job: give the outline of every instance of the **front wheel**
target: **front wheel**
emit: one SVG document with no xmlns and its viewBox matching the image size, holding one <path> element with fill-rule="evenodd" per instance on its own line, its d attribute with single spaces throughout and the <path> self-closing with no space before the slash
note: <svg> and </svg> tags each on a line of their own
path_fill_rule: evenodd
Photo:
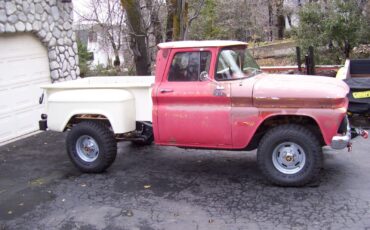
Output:
<svg viewBox="0 0 370 230">
<path fill-rule="evenodd" d="M 112 132 L 107 126 L 102 123 L 94 121 L 86 121 L 78 124 L 71 129 L 67 136 L 66 144 L 69 157 L 74 164 L 80 171 L 90 173 L 100 173 L 107 169 L 115 160 L 117 152 L 117 144 Z"/>
<path fill-rule="evenodd" d="M 259 145 L 257 153 L 257 159 L 259 167 L 268 180 L 275 184 L 282 186 L 302 186 L 314 180 L 319 174 L 322 164 L 322 151 L 320 143 L 312 132 L 304 127 L 299 125 L 283 125 L 270 129 L 262 139 Z"/>
</svg>

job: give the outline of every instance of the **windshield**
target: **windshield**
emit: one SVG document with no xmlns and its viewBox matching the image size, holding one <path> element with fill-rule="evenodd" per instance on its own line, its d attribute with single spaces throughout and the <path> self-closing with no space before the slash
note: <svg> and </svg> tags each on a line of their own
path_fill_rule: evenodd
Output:
<svg viewBox="0 0 370 230">
<path fill-rule="evenodd" d="M 226 80 L 234 80 L 253 76 L 261 72 L 260 68 L 246 47 L 230 47 L 223 49 L 220 53 L 218 57 L 217 66 L 217 71 L 215 79 L 219 81 Z"/>
</svg>

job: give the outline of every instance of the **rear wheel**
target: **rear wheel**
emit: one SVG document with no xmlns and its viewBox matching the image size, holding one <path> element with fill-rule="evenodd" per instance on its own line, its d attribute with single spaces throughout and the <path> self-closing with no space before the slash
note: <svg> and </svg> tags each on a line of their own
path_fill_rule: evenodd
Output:
<svg viewBox="0 0 370 230">
<path fill-rule="evenodd" d="M 86 121 L 78 124 L 71 129 L 67 136 L 66 144 L 69 157 L 76 167 L 83 172 L 94 173 L 99 173 L 105 170 L 114 162 L 117 152 L 117 144 L 112 132 L 105 124 L 94 121 Z"/>
<path fill-rule="evenodd" d="M 314 134 L 308 129 L 299 125 L 281 125 L 268 131 L 261 141 L 257 153 L 257 159 L 260 169 L 269 181 L 275 184 L 283 186 L 302 186 L 314 180 L 319 174 L 322 164 L 322 151 L 320 143 Z"/>
</svg>

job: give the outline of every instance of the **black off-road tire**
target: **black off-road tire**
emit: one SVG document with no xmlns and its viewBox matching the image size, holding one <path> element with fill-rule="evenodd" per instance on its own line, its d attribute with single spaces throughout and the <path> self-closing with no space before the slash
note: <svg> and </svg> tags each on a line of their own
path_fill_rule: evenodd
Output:
<svg viewBox="0 0 370 230">
<path fill-rule="evenodd" d="M 266 133 L 260 142 L 257 152 L 257 160 L 259 168 L 268 180 L 274 184 L 281 186 L 303 186 L 311 182 L 318 177 L 322 166 L 323 157 L 321 145 L 317 137 L 308 129 L 301 125 L 290 124 L 286 125 L 281 125 L 270 130 Z M 306 161 L 303 167 L 298 172 L 293 174 L 283 173 L 275 167 L 272 159 L 274 149 L 280 144 L 285 142 L 291 142 L 299 145 L 304 150 L 306 157 Z"/>
<path fill-rule="evenodd" d="M 66 144 L 68 155 L 71 160 L 76 167 L 81 171 L 87 173 L 100 173 L 106 170 L 114 161 L 116 157 L 117 151 L 117 143 L 115 139 L 112 131 L 104 124 L 100 122 L 96 121 L 84 121 L 74 126 L 68 134 L 66 140 Z M 90 162 L 85 161 L 78 155 L 77 150 L 77 141 L 80 137 L 85 135 L 89 136 L 94 139 L 97 144 L 99 148 L 99 152 L 97 157 L 94 161 Z"/>
</svg>

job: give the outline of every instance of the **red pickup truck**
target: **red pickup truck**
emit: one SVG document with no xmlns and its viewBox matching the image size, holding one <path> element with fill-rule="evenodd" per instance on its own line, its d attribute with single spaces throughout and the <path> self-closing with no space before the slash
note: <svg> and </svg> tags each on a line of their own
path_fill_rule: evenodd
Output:
<svg viewBox="0 0 370 230">
<path fill-rule="evenodd" d="M 69 131 L 67 139 L 67 151 L 73 163 L 83 172 L 101 172 L 112 164 L 116 155 L 118 141 L 131 141 L 137 144 L 150 144 L 153 140 L 159 145 L 209 149 L 240 150 L 248 151 L 257 149 L 257 162 L 262 172 L 268 180 L 275 184 L 285 186 L 302 186 L 317 178 L 322 167 L 323 154 L 322 147 L 328 145 L 335 149 L 350 147 L 351 131 L 346 115 L 348 103 L 347 95 L 350 88 L 342 81 L 326 77 L 268 74 L 262 72 L 248 51 L 246 43 L 230 41 L 184 41 L 159 44 L 156 63 L 156 74 L 154 78 L 147 77 L 144 85 L 140 77 L 132 78 L 95 78 L 78 80 L 67 83 L 60 83 L 45 87 L 47 96 L 48 114 L 43 114 L 43 119 L 40 123 L 41 128 L 59 131 Z"/>
</svg>

